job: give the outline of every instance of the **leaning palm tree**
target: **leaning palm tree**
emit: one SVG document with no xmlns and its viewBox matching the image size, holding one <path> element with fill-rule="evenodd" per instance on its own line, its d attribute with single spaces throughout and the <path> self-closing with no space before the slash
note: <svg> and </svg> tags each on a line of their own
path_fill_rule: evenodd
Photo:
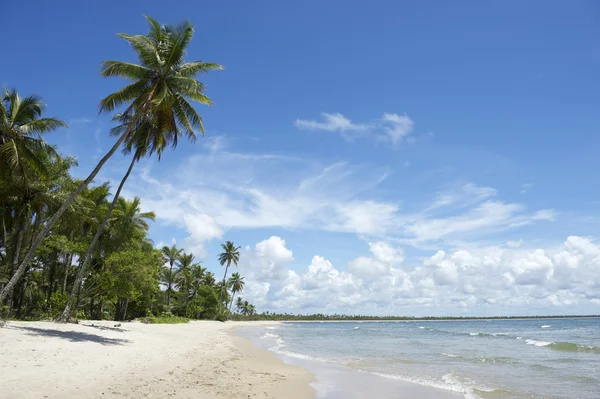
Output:
<svg viewBox="0 0 600 399">
<path fill-rule="evenodd" d="M 237 272 L 232 274 L 227 283 L 229 288 L 231 289 L 232 294 L 232 298 L 230 302 L 229 309 L 230 313 L 231 312 L 231 308 L 233 304 L 235 296 L 236 293 L 241 292 L 242 292 L 245 285 L 244 277 L 241 277 L 239 273 L 238 274 Z"/>
<path fill-rule="evenodd" d="M 39 172 L 47 172 L 43 160 L 39 159 L 39 154 L 48 153 L 54 156 L 58 155 L 53 147 L 49 145 L 42 139 L 42 135 L 62 127 L 68 127 L 64 122 L 56 118 L 40 118 L 46 105 L 40 96 L 29 96 L 22 99 L 15 89 L 11 90 L 4 88 L 0 94 L 0 171 L 8 171 L 12 176 L 19 175 L 24 178 L 25 170 L 25 163 L 35 166 Z"/>
<path fill-rule="evenodd" d="M 173 267 L 181 254 L 183 253 L 183 249 L 180 249 L 173 245 L 171 247 L 163 246 L 162 251 L 163 255 L 169 264 L 169 268 L 165 270 L 162 274 L 165 282 L 167 286 L 167 305 L 170 309 L 170 302 L 172 290 L 172 286 L 177 273 L 177 268 L 174 274 Z"/>
<path fill-rule="evenodd" d="M 240 253 L 239 252 L 240 247 L 235 247 L 234 243 L 230 241 L 225 242 L 227 243 L 221 245 L 223 252 L 219 255 L 218 259 L 221 266 L 225 265 L 225 272 L 220 291 L 219 302 L 219 314 L 222 310 L 222 302 L 223 292 L 226 285 L 226 281 L 228 269 L 232 263 L 236 266 L 238 265 Z"/>
<path fill-rule="evenodd" d="M 122 34 L 118 35 L 131 45 L 139 59 L 139 64 L 117 61 L 103 61 L 101 74 L 106 77 L 118 76 L 131 80 L 131 83 L 103 99 L 100 104 L 100 112 L 111 112 L 124 105 L 123 121 L 126 125 L 115 144 L 101 160 L 90 174 L 46 223 L 41 232 L 35 237 L 29 250 L 12 278 L 0 293 L 0 303 L 18 282 L 42 241 L 69 205 L 94 178 L 103 166 L 122 144 L 126 143 L 126 148 L 134 148 L 136 152 L 129 169 L 120 185 L 121 188 L 138 156 L 150 154 L 155 151 L 159 154 L 169 145 L 175 147 L 180 136 L 184 134 L 193 141 L 195 138 L 194 128 L 203 133 L 202 119 L 188 101 L 192 100 L 209 106 L 212 102 L 204 93 L 204 85 L 194 78 L 199 74 L 222 68 L 219 64 L 197 61 L 184 63 L 184 56 L 193 34 L 193 25 L 186 21 L 176 26 L 162 26 L 152 18 L 147 17 L 151 31 L 146 35 L 134 35 Z"/>
</svg>

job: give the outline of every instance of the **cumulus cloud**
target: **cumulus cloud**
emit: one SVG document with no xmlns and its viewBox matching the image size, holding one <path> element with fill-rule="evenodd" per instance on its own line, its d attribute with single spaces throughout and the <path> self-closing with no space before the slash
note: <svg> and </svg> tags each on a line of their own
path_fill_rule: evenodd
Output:
<svg viewBox="0 0 600 399">
<path fill-rule="evenodd" d="M 250 290 L 243 295 L 269 310 L 304 312 L 325 312 L 425 315 L 460 314 L 467 311 L 472 314 L 523 314 L 542 311 L 555 314 L 563 313 L 592 312 L 600 299 L 600 246 L 585 237 L 570 236 L 559 248 L 522 249 L 499 247 L 474 250 L 458 249 L 451 252 L 439 250 L 419 263 L 406 264 L 402 250 L 382 241 L 368 242 L 371 255 L 353 259 L 347 265 L 337 266 L 321 256 L 315 255 L 308 266 L 295 265 L 292 270 L 293 257 L 284 240 L 279 237 L 272 237 L 256 244 L 254 250 L 248 249 L 241 268 L 249 277 Z"/>
<path fill-rule="evenodd" d="M 347 140 L 353 140 L 359 137 L 371 137 L 377 140 L 390 143 L 393 148 L 398 147 L 413 132 L 414 126 L 414 122 L 407 116 L 394 113 L 384 113 L 380 118 L 368 123 L 355 123 L 340 113 L 322 113 L 323 121 L 297 119 L 294 123 L 296 127 L 306 130 L 317 130 L 333 132 L 338 132 Z"/>
</svg>

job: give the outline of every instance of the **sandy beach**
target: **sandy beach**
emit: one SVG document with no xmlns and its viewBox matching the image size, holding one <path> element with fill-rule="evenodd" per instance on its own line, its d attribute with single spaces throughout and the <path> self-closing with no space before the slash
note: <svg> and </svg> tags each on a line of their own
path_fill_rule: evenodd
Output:
<svg viewBox="0 0 600 399">
<path fill-rule="evenodd" d="M 301 368 L 285 364 L 268 351 L 257 348 L 245 339 L 231 334 L 235 327 L 248 325 L 250 323 L 198 321 L 187 324 L 149 325 L 138 323 L 122 323 L 120 327 L 115 327 L 115 322 L 84 321 L 79 324 L 59 324 L 47 322 L 10 322 L 0 330 L 0 398 L 166 398 L 276 398 L 305 399 L 314 398 L 315 394 L 309 384 L 313 377 L 309 372 Z"/>
</svg>

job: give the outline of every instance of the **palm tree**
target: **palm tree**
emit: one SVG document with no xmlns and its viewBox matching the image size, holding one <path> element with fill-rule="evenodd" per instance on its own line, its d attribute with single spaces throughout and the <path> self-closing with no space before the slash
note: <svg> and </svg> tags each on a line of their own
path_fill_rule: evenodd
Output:
<svg viewBox="0 0 600 399">
<path fill-rule="evenodd" d="M 178 273 L 175 279 L 176 285 L 180 293 L 184 293 L 185 303 L 184 301 L 185 317 L 188 313 L 188 307 L 189 299 L 193 281 L 192 270 L 193 263 L 195 256 L 192 254 L 183 253 L 178 257 L 179 265 Z"/>
<path fill-rule="evenodd" d="M 236 309 L 240 312 L 242 311 L 244 304 L 243 298 L 238 296 L 236 304 Z"/>
<path fill-rule="evenodd" d="M 122 144 L 126 143 L 125 149 L 135 149 L 135 155 L 128 170 L 115 195 L 117 197 L 137 158 L 157 152 L 159 156 L 168 145 L 175 147 L 180 136 L 184 134 L 193 141 L 195 137 L 194 128 L 203 133 L 202 119 L 188 101 L 188 99 L 210 106 L 211 101 L 204 93 L 204 85 L 194 78 L 199 74 L 222 68 L 219 64 L 197 61 L 184 63 L 184 56 L 193 34 L 193 25 L 186 21 L 175 27 L 161 25 L 152 18 L 146 17 L 150 26 L 150 32 L 146 35 L 135 35 L 121 34 L 117 35 L 129 43 L 137 54 L 140 64 L 117 61 L 104 61 L 101 74 L 106 77 L 118 76 L 130 79 L 131 83 L 103 99 L 100 105 L 100 112 L 112 112 L 121 105 L 126 107 L 121 119 L 126 126 L 123 130 L 117 129 L 121 134 L 118 140 L 87 177 L 47 222 L 42 230 L 36 237 L 18 269 L 0 294 L 0 303 L 21 277 L 40 244 L 69 205 L 94 178 L 103 166 Z M 109 213 L 115 205 L 116 197 L 109 209 Z M 99 231 L 105 226 L 101 225 Z"/>
<path fill-rule="evenodd" d="M 235 295 L 236 293 L 241 292 L 242 292 L 245 284 L 244 279 L 244 277 L 241 277 L 239 273 L 235 272 L 237 273 L 233 273 L 228 281 L 228 285 L 231 290 L 232 294 L 232 300 L 231 298 L 229 309 L 231 313 L 231 308 L 234 301 Z"/>
<path fill-rule="evenodd" d="M 191 267 L 192 288 L 193 286 L 192 298 L 194 305 L 194 315 L 193 313 L 194 318 L 197 318 L 198 299 L 198 295 L 200 287 L 203 283 L 205 277 L 206 269 L 199 264 L 196 264 Z"/>
<path fill-rule="evenodd" d="M 225 272 L 220 291 L 219 302 L 219 313 L 221 313 L 222 307 L 222 298 L 224 289 L 226 285 L 226 281 L 228 269 L 232 263 L 237 266 L 239 259 L 239 251 L 240 247 L 235 247 L 234 243 L 230 241 L 225 242 L 227 243 L 221 245 L 223 252 L 219 255 L 218 259 L 221 266 L 226 265 Z"/>
<path fill-rule="evenodd" d="M 155 216 L 154 212 L 141 212 L 140 203 L 140 197 L 136 197 L 131 201 L 121 198 L 117 201 L 116 205 L 118 209 L 117 216 L 114 221 L 116 233 L 114 239 L 118 242 L 123 242 L 125 237 L 139 234 L 143 237 L 149 228 L 147 220 L 155 221 Z M 70 297 L 61 316 L 57 320 L 63 322 L 68 321 L 73 311 L 76 310 L 73 306 L 78 291 L 84 278 L 88 272 L 85 261 L 80 266 L 73 285 Z M 91 247 L 86 251 L 86 255 L 91 260 Z M 105 216 L 103 223 L 108 220 Z"/>
<path fill-rule="evenodd" d="M 249 303 L 248 301 L 244 301 L 238 304 L 238 309 L 240 309 L 242 314 L 245 316 L 255 315 L 255 309 L 254 305 Z"/>
<path fill-rule="evenodd" d="M 207 286 L 212 287 L 215 283 L 216 281 L 215 276 L 213 272 L 206 272 L 203 277 L 202 280 L 202 284 Z"/>
<path fill-rule="evenodd" d="M 167 285 L 167 307 L 171 308 L 170 307 L 170 301 L 172 289 L 172 285 L 177 274 L 177 270 L 173 274 L 173 267 L 175 263 L 179 258 L 182 252 L 183 254 L 183 249 L 179 249 L 174 245 L 170 246 L 172 247 L 164 246 L 162 249 L 163 254 L 169 264 L 169 268 L 164 270 L 162 273 L 163 279 Z"/>
<path fill-rule="evenodd" d="M 0 171 L 7 171 L 14 176 L 16 174 L 24 175 L 24 162 L 34 166 L 42 173 L 47 172 L 43 161 L 39 158 L 39 154 L 47 153 L 54 156 L 58 155 L 53 147 L 48 144 L 40 137 L 45 133 L 67 126 L 64 122 L 56 118 L 40 118 L 45 107 L 42 97 L 30 96 L 21 98 L 15 89 L 11 90 L 4 88 L 0 98 Z"/>
</svg>

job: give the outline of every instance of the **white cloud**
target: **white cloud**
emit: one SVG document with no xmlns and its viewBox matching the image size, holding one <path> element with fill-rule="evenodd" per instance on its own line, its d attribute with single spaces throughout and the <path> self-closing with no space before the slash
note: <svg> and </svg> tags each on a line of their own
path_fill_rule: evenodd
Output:
<svg viewBox="0 0 600 399">
<path fill-rule="evenodd" d="M 554 248 L 523 249 L 499 247 L 470 250 L 460 249 L 450 252 L 439 250 L 420 264 L 406 265 L 401 249 L 382 241 L 368 243 L 372 256 L 362 256 L 352 260 L 343 268 L 318 255 L 305 267 L 291 269 L 293 261 L 292 253 L 282 238 L 272 237 L 257 244 L 254 250 L 248 249 L 240 266 L 252 289 L 243 293 L 244 297 L 258 304 L 261 309 L 299 312 L 399 314 L 418 315 L 437 315 L 460 314 L 465 311 L 475 314 L 529 314 L 541 311 L 550 314 L 593 312 L 600 300 L 600 246 L 585 237 L 570 236 L 561 246 Z"/>
<path fill-rule="evenodd" d="M 397 148 L 403 141 L 411 142 L 415 139 L 409 136 L 413 131 L 414 127 L 414 123 L 407 115 L 399 115 L 395 113 L 385 113 L 378 119 L 369 123 L 354 123 L 349 119 L 340 113 L 322 113 L 323 121 L 297 119 L 294 123 L 296 127 L 306 130 L 317 130 L 342 133 L 340 134 L 347 140 L 351 140 L 361 137 L 371 137 L 379 141 L 389 142 L 393 148 Z"/>
<path fill-rule="evenodd" d="M 310 130 L 321 130 L 344 133 L 355 132 L 363 132 L 371 129 L 371 125 L 365 124 L 356 124 L 340 113 L 335 113 L 331 114 L 322 112 L 323 122 L 319 122 L 312 120 L 305 120 L 297 119 L 294 123 L 298 128 Z"/>
<path fill-rule="evenodd" d="M 160 223 L 181 227 L 189 234 L 185 242 L 197 251 L 197 256 L 202 257 L 205 242 L 220 238 L 230 229 L 282 228 L 316 230 L 366 235 L 371 239 L 386 238 L 420 248 L 434 248 L 444 243 L 456 246 L 458 242 L 490 236 L 507 230 L 554 219 L 556 213 L 552 210 L 528 210 L 521 204 L 504 202 L 495 198 L 498 194 L 495 189 L 470 183 L 458 184 L 448 190 L 431 194 L 429 205 L 423 207 L 422 203 L 408 203 L 411 212 L 404 211 L 399 201 L 390 201 L 369 197 L 371 191 L 391 176 L 389 169 L 374 169 L 340 162 L 324 165 L 319 162 L 280 155 L 239 153 L 220 150 L 216 149 L 195 155 L 181 161 L 175 166 L 152 170 L 145 164 L 134 170 L 124 194 L 129 197 L 140 196 L 145 210 L 154 210 Z"/>
<path fill-rule="evenodd" d="M 384 113 L 381 119 L 384 135 L 380 135 L 380 139 L 391 142 L 393 147 L 397 147 L 402 141 L 405 138 L 412 133 L 414 127 L 414 123 L 408 116 L 388 113 Z"/>
</svg>

